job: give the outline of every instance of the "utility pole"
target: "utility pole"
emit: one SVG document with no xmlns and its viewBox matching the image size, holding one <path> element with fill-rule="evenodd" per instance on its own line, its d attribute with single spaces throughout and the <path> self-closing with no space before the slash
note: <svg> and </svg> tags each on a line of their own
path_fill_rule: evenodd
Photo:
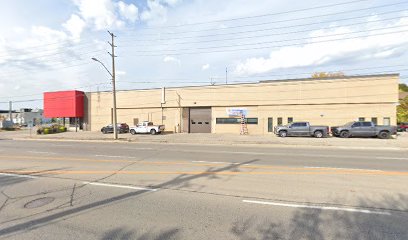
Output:
<svg viewBox="0 0 408 240">
<path fill-rule="evenodd" d="M 114 139 L 116 140 L 118 139 L 117 122 L 117 114 L 116 103 L 116 99 L 115 74 L 115 56 L 115 48 L 114 41 L 115 35 L 109 31 L 108 32 L 111 37 L 111 42 L 107 42 L 111 45 L 112 49 L 112 53 L 110 53 L 108 52 L 112 58 L 112 77 L 113 97 L 113 121 Z"/>
<path fill-rule="evenodd" d="M 177 91 L 176 93 L 178 97 L 177 104 L 178 102 L 179 112 L 179 124 L 178 131 L 176 132 L 181 133 L 182 119 L 182 114 L 181 101 L 181 97 L 179 93 Z"/>
<path fill-rule="evenodd" d="M 225 69 L 226 73 L 225 80 L 226 80 L 226 84 L 228 84 L 228 69 L 226 66 L 226 71 Z"/>
<path fill-rule="evenodd" d="M 9 101 L 9 118 L 11 122 L 12 123 L 13 123 L 12 112 L 12 101 Z"/>
</svg>

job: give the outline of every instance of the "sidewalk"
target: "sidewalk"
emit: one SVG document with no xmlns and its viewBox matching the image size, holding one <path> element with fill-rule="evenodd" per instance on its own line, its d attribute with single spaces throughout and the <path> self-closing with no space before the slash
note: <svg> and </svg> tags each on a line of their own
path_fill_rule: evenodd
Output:
<svg viewBox="0 0 408 240">
<path fill-rule="evenodd" d="M 366 149 L 370 148 L 375 149 L 383 149 L 408 150 L 408 133 L 400 133 L 397 138 L 389 139 L 385 140 L 373 138 L 355 138 L 345 139 L 332 137 L 319 139 L 302 137 L 294 137 L 280 138 L 273 135 L 246 135 L 224 134 L 175 134 L 153 135 L 141 135 L 119 134 L 119 141 L 127 142 L 146 143 L 163 143 L 186 144 L 211 144 L 234 145 L 242 144 L 245 145 L 274 145 L 285 146 L 308 147 L 314 146 L 317 147 L 329 147 L 362 149 Z M 99 132 L 69 132 L 56 134 L 42 135 L 36 135 L 34 129 L 30 135 L 30 130 L 21 130 L 19 131 L 0 131 L 0 139 L 29 140 L 54 140 L 77 141 L 83 140 L 90 141 L 113 141 L 113 134 L 103 134 Z"/>
</svg>

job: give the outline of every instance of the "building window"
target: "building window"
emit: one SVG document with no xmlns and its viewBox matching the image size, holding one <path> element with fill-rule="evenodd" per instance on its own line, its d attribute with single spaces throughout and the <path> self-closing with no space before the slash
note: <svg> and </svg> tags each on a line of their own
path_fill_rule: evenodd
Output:
<svg viewBox="0 0 408 240">
<path fill-rule="evenodd" d="M 246 123 L 249 124 L 258 124 L 258 118 L 246 118 Z"/>
<path fill-rule="evenodd" d="M 278 117 L 277 120 L 277 125 L 282 125 L 283 123 L 283 119 L 280 117 Z"/>
<path fill-rule="evenodd" d="M 376 126 L 378 122 L 378 121 L 376 117 L 372 117 L 371 120 Z"/>
<path fill-rule="evenodd" d="M 239 118 L 216 118 L 216 124 L 239 124 L 241 123 L 241 119 Z M 245 119 L 247 124 L 258 124 L 258 118 L 247 118 Z"/>
<path fill-rule="evenodd" d="M 288 117 L 288 124 L 293 122 L 293 117 Z"/>
<path fill-rule="evenodd" d="M 390 118 L 388 117 L 384 117 L 383 120 L 383 125 L 389 126 L 390 124 Z"/>
<path fill-rule="evenodd" d="M 360 117 L 359 116 L 358 121 L 362 122 L 366 120 L 365 119 L 364 117 Z"/>
<path fill-rule="evenodd" d="M 268 118 L 268 132 L 273 132 L 273 118 Z"/>
</svg>

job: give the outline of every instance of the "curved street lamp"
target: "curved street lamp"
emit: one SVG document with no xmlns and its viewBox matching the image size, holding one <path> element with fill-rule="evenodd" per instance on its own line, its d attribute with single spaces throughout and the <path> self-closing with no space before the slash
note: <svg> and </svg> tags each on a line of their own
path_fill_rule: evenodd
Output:
<svg viewBox="0 0 408 240">
<path fill-rule="evenodd" d="M 116 101 L 116 97 L 115 80 L 115 76 L 114 61 L 113 64 L 112 68 L 113 70 L 113 75 L 102 62 L 96 58 L 92 57 L 94 58 L 90 58 L 93 60 L 100 63 L 102 65 L 112 78 L 112 82 L 113 90 L 112 88 L 113 98 L 113 126 L 114 136 L 114 140 L 117 140 L 118 138 L 117 125 L 117 116 Z"/>
</svg>

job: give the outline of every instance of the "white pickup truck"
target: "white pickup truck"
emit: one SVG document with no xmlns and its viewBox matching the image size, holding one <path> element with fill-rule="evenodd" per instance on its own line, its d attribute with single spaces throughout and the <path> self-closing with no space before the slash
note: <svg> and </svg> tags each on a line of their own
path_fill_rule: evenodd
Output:
<svg viewBox="0 0 408 240">
<path fill-rule="evenodd" d="M 140 133 L 149 133 L 153 135 L 162 133 L 164 131 L 165 127 L 164 125 L 153 125 L 153 123 L 148 121 L 145 121 L 135 126 L 130 127 L 130 133 L 133 135 Z"/>
</svg>

